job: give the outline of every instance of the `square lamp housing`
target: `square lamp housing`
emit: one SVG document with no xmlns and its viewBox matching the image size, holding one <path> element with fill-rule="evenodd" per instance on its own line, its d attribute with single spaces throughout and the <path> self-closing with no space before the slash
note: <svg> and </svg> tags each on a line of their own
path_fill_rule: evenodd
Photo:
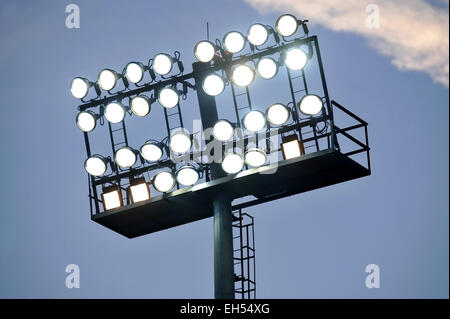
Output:
<svg viewBox="0 0 450 319">
<path fill-rule="evenodd" d="M 305 152 L 302 144 L 298 139 L 297 135 L 293 133 L 293 135 L 282 137 L 282 145 L 281 143 L 282 152 L 284 160 L 286 160 L 302 156 Z"/>
<path fill-rule="evenodd" d="M 105 211 L 120 207 L 123 205 L 123 201 L 121 192 L 119 188 L 119 187 L 114 185 L 114 186 L 107 187 L 103 188 L 102 198 L 104 209 Z"/>
<path fill-rule="evenodd" d="M 131 183 L 131 184 L 129 188 L 129 192 L 131 199 L 133 203 L 144 201 L 150 199 L 150 189 L 144 178 L 140 178 L 135 180 Z"/>
</svg>

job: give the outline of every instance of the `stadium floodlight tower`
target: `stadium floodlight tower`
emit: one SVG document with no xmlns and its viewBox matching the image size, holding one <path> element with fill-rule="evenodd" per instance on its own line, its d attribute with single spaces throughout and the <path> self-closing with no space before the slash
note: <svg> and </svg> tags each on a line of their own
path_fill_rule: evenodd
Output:
<svg viewBox="0 0 450 319">
<path fill-rule="evenodd" d="M 249 298 L 257 296 L 255 281 L 249 278 L 250 266 L 244 275 L 243 263 L 255 256 L 247 241 L 245 254 L 242 238 L 243 219 L 242 209 L 303 192 L 370 175 L 370 164 L 367 123 L 329 97 L 317 37 L 310 36 L 306 22 L 286 13 L 278 19 L 274 27 L 258 23 L 251 25 L 246 36 L 237 30 L 227 33 L 222 40 L 202 40 L 194 46 L 194 56 L 199 61 L 192 64 L 192 72 L 186 73 L 178 51 L 173 54 L 157 53 L 145 64 L 134 61 L 127 64 L 121 73 L 108 68 L 100 71 L 96 83 L 79 76 L 72 81 L 70 90 L 73 96 L 81 100 L 75 122 L 84 135 L 87 157 L 83 162 L 89 179 L 89 200 L 92 220 L 129 238 L 132 238 L 214 216 L 214 269 L 216 298 L 234 298 L 236 293 Z M 162 107 L 167 136 L 160 141 L 141 132 L 147 142 L 136 144 L 128 136 L 125 123 L 136 117 L 156 121 L 152 109 L 156 107 Z M 196 99 L 204 133 L 203 149 L 195 148 L 194 137 L 198 132 L 190 133 L 184 126 L 182 112 L 184 102 L 191 91 L 196 91 Z M 250 95 L 250 88 L 285 75 L 290 94 L 255 104 Z M 106 126 L 112 150 L 111 154 L 98 154 L 91 151 L 92 133 Z M 225 106 L 231 108 L 232 118 L 219 117 L 216 105 L 216 97 L 226 98 L 225 90 L 232 99 Z M 241 248 L 233 249 L 233 228 L 237 220 L 241 231 Z M 346 118 L 346 127 L 340 128 L 335 123 L 337 112 Z M 236 274 L 235 258 L 240 260 L 240 276 Z M 240 289 L 235 288 L 235 281 L 243 281 Z M 238 259 L 233 254 L 238 250 L 240 254 Z M 359 131 L 358 138 L 350 133 Z M 239 216 L 232 215 L 238 210 Z"/>
</svg>

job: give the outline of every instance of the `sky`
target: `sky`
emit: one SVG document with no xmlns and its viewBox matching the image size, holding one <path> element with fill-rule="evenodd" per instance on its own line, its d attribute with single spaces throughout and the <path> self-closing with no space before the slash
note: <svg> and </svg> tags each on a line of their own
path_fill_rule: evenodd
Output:
<svg viewBox="0 0 450 319">
<path fill-rule="evenodd" d="M 213 298 L 213 224 L 211 218 L 133 239 L 128 239 L 90 220 L 86 172 L 82 166 L 86 157 L 83 136 L 75 124 L 78 101 L 70 95 L 69 84 L 76 75 L 94 80 L 103 67 L 120 70 L 130 61 L 146 61 L 158 53 L 179 51 L 189 73 L 195 42 L 206 38 L 206 22 L 210 24 L 211 38 L 221 38 L 230 30 L 245 32 L 251 24 L 257 22 L 273 25 L 280 14 L 289 13 L 310 21 L 310 33 L 318 35 L 330 96 L 368 122 L 372 165 L 371 176 L 245 209 L 255 220 L 257 298 L 448 298 L 449 278 L 449 185 L 448 0 L 332 1 L 281 0 L 179 1 L 77 1 L 80 11 L 80 29 L 70 29 L 65 26 L 67 1 L 1 1 L 0 8 L 0 94 L 0 127 L 3 147 L 1 160 L 3 179 L 0 196 L 0 298 Z M 150 126 L 141 122 L 128 126 L 137 143 L 164 130 L 160 110 L 155 106 L 151 114 L 156 119 Z M 368 289 L 365 284 L 368 264 L 377 264 L 380 269 L 380 288 Z M 80 267 L 80 288 L 68 289 L 65 283 L 69 263 Z M 106 132 L 99 129 L 92 147 L 100 154 L 110 149 Z M 379 28 L 368 28 L 366 18 L 375 12 L 368 4 L 376 4 L 379 11 Z M 189 123 L 198 118 L 194 105 L 189 104 L 182 110 Z M 260 100 L 271 97 L 260 87 L 256 87 Z"/>
</svg>

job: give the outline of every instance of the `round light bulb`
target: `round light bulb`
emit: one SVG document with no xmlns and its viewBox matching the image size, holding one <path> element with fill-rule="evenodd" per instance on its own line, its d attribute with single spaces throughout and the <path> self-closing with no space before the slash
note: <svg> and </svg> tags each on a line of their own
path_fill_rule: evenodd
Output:
<svg viewBox="0 0 450 319">
<path fill-rule="evenodd" d="M 285 105 L 278 103 L 272 105 L 267 109 L 266 113 L 267 119 L 271 124 L 276 125 L 282 125 L 288 121 L 290 114 L 289 110 L 288 109 Z"/>
<path fill-rule="evenodd" d="M 90 175 L 94 176 L 98 176 L 103 175 L 106 171 L 106 162 L 104 158 L 102 156 L 98 155 L 93 155 L 86 160 L 84 164 L 85 169 Z"/>
<path fill-rule="evenodd" d="M 133 113 L 138 116 L 143 117 L 147 115 L 150 111 L 151 108 L 149 99 L 146 96 L 142 95 L 138 95 L 138 96 L 132 98 L 130 104 L 130 108 Z"/>
<path fill-rule="evenodd" d="M 254 71 L 247 65 L 243 64 L 238 66 L 233 70 L 232 75 L 233 82 L 238 86 L 244 87 L 249 85 L 253 82 L 254 78 Z"/>
<path fill-rule="evenodd" d="M 285 65 L 290 69 L 296 71 L 301 69 L 306 66 L 307 61 L 307 57 L 305 53 L 305 52 L 300 49 L 296 48 L 293 48 L 287 52 L 285 59 Z"/>
<path fill-rule="evenodd" d="M 280 17 L 279 17 L 276 23 L 276 29 L 277 31 L 281 36 L 288 37 L 292 35 L 296 32 L 298 28 L 298 24 L 297 20 L 294 16 L 287 14 Z"/>
<path fill-rule="evenodd" d="M 322 99 L 319 96 L 311 94 L 309 95 L 305 95 L 298 104 L 299 107 L 301 112 L 306 115 L 313 116 L 318 114 L 321 112 L 323 105 Z"/>
<path fill-rule="evenodd" d="M 265 125 L 265 118 L 262 112 L 258 111 L 251 111 L 245 115 L 243 119 L 243 124 L 246 129 L 252 132 L 257 132 L 263 129 Z"/>
<path fill-rule="evenodd" d="M 224 156 L 221 166 L 223 170 L 227 173 L 229 174 L 233 174 L 237 173 L 242 170 L 242 169 L 244 165 L 244 161 L 240 155 L 234 153 L 230 153 Z"/>
<path fill-rule="evenodd" d="M 117 74 L 113 70 L 107 69 L 101 70 L 98 76 L 98 83 L 99 85 L 102 89 L 107 91 L 112 90 L 115 86 L 117 82 Z"/>
<path fill-rule="evenodd" d="M 230 122 L 226 120 L 218 120 L 214 125 L 213 130 L 213 134 L 216 139 L 220 141 L 227 141 L 231 139 L 233 137 L 234 133 L 234 129 Z"/>
<path fill-rule="evenodd" d="M 116 102 L 112 102 L 106 106 L 104 115 L 107 120 L 112 123 L 120 123 L 124 118 L 126 113 L 125 109 L 121 104 Z"/>
<path fill-rule="evenodd" d="M 194 54 L 196 58 L 199 62 L 210 62 L 214 57 L 216 52 L 215 47 L 211 42 L 207 41 L 201 41 L 196 44 L 196 45 L 194 49 Z"/>
<path fill-rule="evenodd" d="M 129 63 L 128 63 L 125 69 L 125 76 L 130 83 L 137 83 L 141 81 L 144 75 L 144 68 L 142 64 L 137 62 L 131 62 Z"/>
<path fill-rule="evenodd" d="M 177 172 L 176 177 L 177 181 L 182 185 L 187 186 L 191 186 L 195 184 L 198 180 L 199 179 L 199 175 L 196 169 L 190 165 L 186 165 L 186 166 L 181 167 L 179 171 Z"/>
<path fill-rule="evenodd" d="M 76 123 L 80 130 L 84 131 L 85 132 L 89 132 L 93 130 L 96 126 L 96 118 L 95 114 L 90 111 L 82 111 L 77 115 L 76 119 Z"/>
<path fill-rule="evenodd" d="M 271 58 L 263 58 L 257 62 L 257 71 L 260 76 L 265 79 L 270 79 L 272 78 L 276 75 L 278 71 L 278 67 L 275 61 Z"/>
<path fill-rule="evenodd" d="M 267 40 L 269 35 L 267 29 L 261 24 L 254 24 L 249 28 L 248 35 L 247 37 L 250 43 L 256 46 L 258 46 L 264 44 Z"/>
<path fill-rule="evenodd" d="M 114 159 L 117 164 L 122 168 L 129 168 L 133 166 L 136 163 L 137 157 L 134 151 L 134 150 L 129 147 L 123 147 L 116 151 Z"/>
<path fill-rule="evenodd" d="M 158 97 L 158 101 L 163 107 L 168 108 L 172 108 L 176 106 L 179 102 L 179 96 L 177 92 L 174 89 L 170 88 L 164 88 L 159 92 Z"/>
<path fill-rule="evenodd" d="M 153 70 L 157 73 L 161 75 L 165 75 L 169 73 L 172 69 L 172 60 L 170 56 L 166 54 L 159 54 L 154 57 L 153 62 Z"/>
<path fill-rule="evenodd" d="M 175 180 L 171 172 L 163 171 L 158 173 L 154 176 L 153 183 L 154 186 L 157 191 L 164 193 L 169 191 L 173 188 L 175 184 Z"/>
<path fill-rule="evenodd" d="M 178 132 L 171 135 L 170 140 L 169 146 L 172 151 L 176 153 L 186 153 L 191 148 L 191 144 L 192 144 L 190 136 L 186 133 L 182 132 Z"/>
<path fill-rule="evenodd" d="M 219 76 L 215 74 L 210 74 L 212 75 L 209 75 L 204 79 L 202 87 L 205 92 L 206 93 L 211 96 L 216 96 L 220 94 L 224 91 L 225 85 L 223 79 Z"/>
<path fill-rule="evenodd" d="M 232 53 L 237 53 L 241 51 L 244 48 L 245 44 L 245 39 L 244 37 L 241 33 L 236 31 L 231 31 L 233 32 L 229 32 L 224 38 L 224 41 L 223 41 L 225 49 L 229 52 Z"/>
<path fill-rule="evenodd" d="M 250 166 L 255 167 L 259 167 L 265 164 L 266 160 L 266 154 L 264 150 L 257 148 L 252 148 L 254 149 L 249 149 L 245 154 L 244 159 L 245 157 L 245 163 Z"/>
<path fill-rule="evenodd" d="M 151 162 L 152 161 L 156 161 L 160 160 L 163 154 L 162 149 L 157 145 L 154 142 L 148 141 L 141 147 L 140 152 L 144 159 Z"/>
<path fill-rule="evenodd" d="M 89 86 L 90 86 L 89 81 L 83 78 L 77 77 L 72 80 L 71 85 L 71 94 L 76 98 L 82 99 L 83 98 L 88 94 Z"/>
</svg>

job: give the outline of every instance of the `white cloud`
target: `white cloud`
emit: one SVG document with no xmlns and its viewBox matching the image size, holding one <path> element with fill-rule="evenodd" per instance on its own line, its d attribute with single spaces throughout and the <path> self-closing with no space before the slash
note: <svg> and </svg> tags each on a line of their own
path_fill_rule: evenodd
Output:
<svg viewBox="0 0 450 319">
<path fill-rule="evenodd" d="M 448 8 L 434 6 L 423 0 L 375 0 L 371 1 L 353 0 L 244 0 L 262 13 L 273 12 L 295 12 L 302 19 L 307 19 L 312 23 L 318 23 L 334 31 L 340 31 L 356 33 L 366 38 L 373 47 L 383 54 L 392 58 L 392 63 L 401 70 L 408 70 L 426 72 L 436 82 L 449 86 L 449 19 Z M 371 14 L 366 12 L 366 6 L 372 3 L 376 4 L 380 11 L 380 28 L 367 28 L 366 19 Z M 448 0 L 438 0 L 438 2 L 448 4 Z"/>
</svg>

